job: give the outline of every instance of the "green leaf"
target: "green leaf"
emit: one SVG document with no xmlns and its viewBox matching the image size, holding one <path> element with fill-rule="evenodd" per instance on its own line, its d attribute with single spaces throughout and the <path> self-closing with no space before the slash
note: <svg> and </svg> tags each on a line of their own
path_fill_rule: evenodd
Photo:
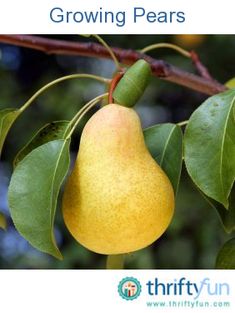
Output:
<svg viewBox="0 0 235 313">
<path fill-rule="evenodd" d="M 21 112 L 18 110 L 9 108 L 1 111 L 0 112 L 0 156 L 1 154 L 2 148 L 5 141 L 5 139 L 12 125 Z"/>
<path fill-rule="evenodd" d="M 185 161 L 187 170 L 192 179 L 199 189 L 209 197 L 224 205 L 227 209 L 229 196 L 235 177 L 235 118 L 234 114 L 235 100 L 235 90 L 230 90 L 223 93 L 210 97 L 193 113 L 186 128 L 184 142 Z"/>
<path fill-rule="evenodd" d="M 62 260 L 62 256 L 56 244 L 53 231 L 53 226 L 58 194 L 63 180 L 69 168 L 69 152 L 70 140 L 55 140 L 42 145 L 32 151 L 19 163 L 14 172 L 11 179 L 8 196 L 11 215 L 15 226 L 21 235 L 27 239 L 34 247 Z"/>
<path fill-rule="evenodd" d="M 224 228 L 227 233 L 231 233 L 234 229 L 235 231 L 235 185 L 234 185 L 229 197 L 229 203 L 228 210 L 225 209 L 223 205 L 216 201 L 208 197 L 199 190 L 199 191 L 210 205 L 216 210 L 219 216 L 221 221 Z"/>
<path fill-rule="evenodd" d="M 144 134 L 145 142 L 152 156 L 161 167 L 165 171 L 173 186 L 176 195 L 177 191 L 181 172 L 182 164 L 182 132 L 179 126 L 171 123 L 167 123 L 165 124 L 159 124 L 144 130 Z"/>
<path fill-rule="evenodd" d="M 65 135 L 68 130 L 68 126 L 69 122 L 67 121 L 56 121 L 51 123 L 47 124 L 41 128 L 25 146 L 19 151 L 14 160 L 14 167 L 28 154 L 33 150 L 39 146 L 48 142 L 51 141 L 59 139 L 63 139 Z"/>
<path fill-rule="evenodd" d="M 235 269 L 235 238 L 232 238 L 224 244 L 224 245 L 219 252 L 217 256 L 216 262 L 216 266 L 214 266 L 218 269 Z"/>
<path fill-rule="evenodd" d="M 223 223 L 225 229 L 227 233 L 230 233 L 235 230 L 235 184 L 229 196 L 229 203 L 228 210 L 225 210 L 222 205 L 217 202 L 212 200 L 212 203 L 215 208 L 216 208 Z"/>
<path fill-rule="evenodd" d="M 5 216 L 0 212 L 0 228 L 4 229 L 4 231 L 7 227 L 7 224 Z"/>
<path fill-rule="evenodd" d="M 235 88 L 235 78 L 233 78 L 231 79 L 225 83 L 225 87 L 226 86 L 231 89 L 234 88 Z"/>
</svg>

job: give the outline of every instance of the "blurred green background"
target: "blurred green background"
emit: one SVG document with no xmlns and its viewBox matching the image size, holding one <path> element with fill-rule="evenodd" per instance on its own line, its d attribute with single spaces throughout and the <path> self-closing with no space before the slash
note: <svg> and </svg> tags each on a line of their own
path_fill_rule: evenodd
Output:
<svg viewBox="0 0 235 313">
<path fill-rule="evenodd" d="M 7 215 L 8 225 L 7 231 L 0 230 L 0 268 L 66 268 L 89 269 L 104 268 L 106 257 L 86 250 L 73 239 L 66 229 L 62 219 L 59 204 L 57 213 L 55 232 L 58 244 L 64 257 L 64 261 L 59 261 L 34 249 L 18 234 L 13 225 L 10 217 L 7 202 L 7 188 L 12 171 L 12 162 L 19 149 L 32 137 L 33 133 L 47 122 L 64 119 L 71 119 L 83 104 L 104 91 L 104 87 L 99 83 L 89 80 L 71 80 L 55 86 L 38 98 L 31 107 L 19 118 L 10 132 L 4 147 L 0 168 L 0 211 Z M 126 257 L 126 268 L 134 268 L 149 269 L 153 268 L 166 269 L 182 269 L 213 268 L 218 251 L 225 241 L 232 236 L 225 233 L 215 210 L 207 204 L 198 192 L 183 168 L 177 199 L 175 215 L 173 221 L 167 231 L 159 240 L 149 247 Z M 114 69 L 113 61 L 76 56 L 47 55 L 41 52 L 0 43 L 0 109 L 8 107 L 19 107 L 38 89 L 50 81 L 64 75 L 75 73 L 90 73 L 110 77 Z M 190 50 L 196 50 L 214 78 L 223 83 L 235 76 L 234 66 L 235 36 L 220 35 L 200 36 L 190 35 L 148 36 L 128 35 L 124 36 L 112 35 L 102 37 L 111 45 L 124 48 L 139 49 L 151 44 L 161 42 L 171 42 Z M 178 122 L 188 119 L 190 114 L 208 97 L 199 93 L 171 83 L 162 81 L 154 77 L 141 100 L 136 106 L 144 128 L 157 123 L 172 122 Z M 194 72 L 194 67 L 189 60 L 169 49 L 160 49 L 150 53 L 154 57 L 163 59 L 183 69 Z M 78 150 L 80 134 L 86 120 L 84 119 L 73 138 L 71 156 L 73 161 Z M 51 36 L 51 38 L 78 41 L 87 40 L 77 36 Z"/>
</svg>

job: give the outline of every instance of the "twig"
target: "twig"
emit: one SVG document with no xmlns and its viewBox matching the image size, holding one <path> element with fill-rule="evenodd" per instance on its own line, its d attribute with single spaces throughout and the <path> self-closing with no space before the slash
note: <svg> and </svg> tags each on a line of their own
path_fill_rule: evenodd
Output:
<svg viewBox="0 0 235 313">
<path fill-rule="evenodd" d="M 150 64 L 154 75 L 160 78 L 192 89 L 208 95 L 212 95 L 226 90 L 226 87 L 215 80 L 207 79 L 185 71 L 164 61 L 155 59 L 151 57 L 136 51 L 112 47 L 112 49 L 118 60 L 123 64 L 130 65 L 139 59 L 143 58 Z M 0 35 L 0 42 L 11 44 L 23 47 L 31 48 L 37 50 L 50 54 L 75 55 L 103 58 L 110 58 L 110 55 L 106 49 L 102 45 L 95 43 L 85 43 L 51 39 L 39 37 L 40 36 L 18 35 Z"/>
<path fill-rule="evenodd" d="M 191 58 L 199 74 L 206 79 L 209 80 L 213 81 L 214 80 L 210 74 L 208 70 L 202 63 L 200 60 L 199 56 L 198 55 L 195 51 L 191 51 Z"/>
</svg>

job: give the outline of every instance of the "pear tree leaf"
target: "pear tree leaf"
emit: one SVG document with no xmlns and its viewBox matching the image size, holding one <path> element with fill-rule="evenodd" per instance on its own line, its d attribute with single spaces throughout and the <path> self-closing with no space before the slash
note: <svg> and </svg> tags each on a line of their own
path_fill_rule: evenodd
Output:
<svg viewBox="0 0 235 313">
<path fill-rule="evenodd" d="M 3 213 L 0 212 L 0 230 L 1 228 L 5 230 L 6 230 L 7 226 L 7 224 L 5 216 L 4 217 Z"/>
<path fill-rule="evenodd" d="M 209 197 L 220 203 L 227 209 L 229 204 L 228 200 L 235 178 L 235 116 L 234 112 L 235 108 L 235 90 L 230 90 L 211 97 L 206 100 L 192 115 L 186 128 L 184 139 L 184 146 L 185 162 L 188 173 L 198 188 Z"/>
<path fill-rule="evenodd" d="M 69 122 L 67 121 L 56 121 L 47 124 L 42 127 L 32 138 L 23 148 L 19 151 L 14 160 L 14 167 L 28 154 L 33 150 L 39 146 L 48 142 L 51 141 L 59 139 L 63 139 L 65 135 L 68 130 L 68 126 Z"/>
<path fill-rule="evenodd" d="M 216 263 L 215 267 L 218 269 L 235 269 L 235 238 L 232 238 L 223 245 L 223 246 L 220 250 L 217 256 Z"/>
<path fill-rule="evenodd" d="M 144 130 L 144 134 L 145 142 L 152 156 L 163 170 L 164 170 L 171 182 L 172 183 L 175 194 L 177 193 L 178 186 L 181 173 L 182 163 L 182 132 L 179 126 L 171 123 L 167 123 L 165 124 L 159 124 L 151 127 Z"/>
<path fill-rule="evenodd" d="M 20 114 L 21 113 L 20 110 L 8 108 L 7 109 L 1 110 L 0 113 L 0 156 L 1 154 L 2 148 L 5 141 L 5 139 L 12 125 L 16 119 Z"/>
<path fill-rule="evenodd" d="M 52 255 L 62 260 L 62 256 L 56 244 L 53 229 L 54 219 L 59 191 L 62 183 L 69 167 L 69 152 L 70 140 L 63 139 L 51 141 L 38 147 L 27 155 L 16 167 L 11 179 L 8 194 L 9 205 L 12 218 L 16 228 L 23 237 L 33 246 L 39 250 Z"/>
<path fill-rule="evenodd" d="M 199 190 L 200 192 L 206 200 L 217 212 L 219 216 L 225 231 L 228 233 L 230 233 L 235 230 L 235 184 L 229 196 L 229 205 L 227 210 L 225 209 L 223 205 L 216 201 L 208 197 Z"/>
<path fill-rule="evenodd" d="M 228 198 L 229 202 L 228 210 L 227 210 L 219 203 L 212 199 L 211 199 L 208 201 L 212 203 L 211 204 L 217 211 L 219 215 L 224 227 L 226 232 L 229 233 L 230 233 L 235 230 L 235 189 L 234 187 L 230 194 L 229 199 Z"/>
<path fill-rule="evenodd" d="M 235 88 L 235 77 L 231 79 L 225 83 L 225 86 L 229 88 L 230 89 Z"/>
</svg>

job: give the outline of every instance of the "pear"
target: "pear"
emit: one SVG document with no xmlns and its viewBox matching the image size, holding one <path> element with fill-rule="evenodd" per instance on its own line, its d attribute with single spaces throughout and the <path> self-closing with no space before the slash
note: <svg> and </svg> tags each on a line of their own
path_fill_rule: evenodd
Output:
<svg viewBox="0 0 235 313">
<path fill-rule="evenodd" d="M 139 117 L 133 109 L 116 104 L 109 104 L 102 108 L 92 116 L 83 129 L 78 156 L 73 170 L 66 185 L 63 200 L 63 215 L 66 226 L 77 241 L 88 249 L 101 254 L 119 254 L 131 252 L 144 248 L 152 243 L 163 234 L 172 219 L 174 208 L 174 194 L 172 186 L 166 175 L 151 156 L 145 144 Z"/>
</svg>

